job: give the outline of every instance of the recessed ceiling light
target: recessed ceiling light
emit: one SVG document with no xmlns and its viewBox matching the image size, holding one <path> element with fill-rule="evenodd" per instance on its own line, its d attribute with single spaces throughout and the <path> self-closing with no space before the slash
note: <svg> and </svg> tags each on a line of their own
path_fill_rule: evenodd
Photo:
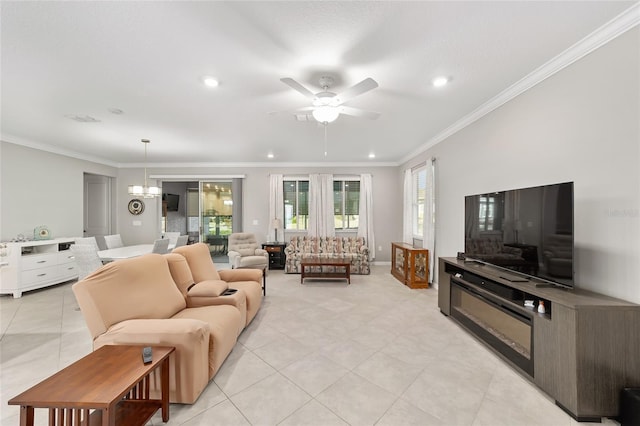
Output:
<svg viewBox="0 0 640 426">
<path fill-rule="evenodd" d="M 372 159 L 375 158 L 375 154 L 374 153 L 370 153 L 368 156 L 368 158 Z"/>
<path fill-rule="evenodd" d="M 432 85 L 436 87 L 441 87 L 447 84 L 449 80 L 447 77 L 438 77 L 434 79 L 433 78 Z"/>
<path fill-rule="evenodd" d="M 216 87 L 219 85 L 219 81 L 214 77 L 210 76 L 207 76 L 203 77 L 203 82 L 206 86 L 211 87 Z"/>
<path fill-rule="evenodd" d="M 274 154 L 273 153 L 269 153 L 268 152 L 267 157 L 271 159 L 274 158 Z"/>
</svg>

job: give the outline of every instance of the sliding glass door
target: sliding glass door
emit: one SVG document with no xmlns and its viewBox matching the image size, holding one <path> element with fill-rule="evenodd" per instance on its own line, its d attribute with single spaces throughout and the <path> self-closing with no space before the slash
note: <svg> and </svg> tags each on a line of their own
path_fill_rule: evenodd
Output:
<svg viewBox="0 0 640 426">
<path fill-rule="evenodd" d="M 233 232 L 233 202 L 232 181 L 201 181 L 199 190 L 200 194 L 200 241 L 207 243 L 209 245 L 212 256 L 224 256 L 227 252 L 227 247 L 228 235 Z"/>
</svg>

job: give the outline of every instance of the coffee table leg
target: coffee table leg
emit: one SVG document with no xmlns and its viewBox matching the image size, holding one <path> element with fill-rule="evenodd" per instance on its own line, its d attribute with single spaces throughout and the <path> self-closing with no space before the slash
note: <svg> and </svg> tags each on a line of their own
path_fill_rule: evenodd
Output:
<svg viewBox="0 0 640 426">
<path fill-rule="evenodd" d="M 161 368 L 161 388 L 162 408 L 161 407 L 163 423 L 169 421 L 169 356 L 163 360 Z"/>
<path fill-rule="evenodd" d="M 32 406 L 21 406 L 20 415 L 20 426 L 33 426 L 34 422 L 34 407 Z"/>
</svg>

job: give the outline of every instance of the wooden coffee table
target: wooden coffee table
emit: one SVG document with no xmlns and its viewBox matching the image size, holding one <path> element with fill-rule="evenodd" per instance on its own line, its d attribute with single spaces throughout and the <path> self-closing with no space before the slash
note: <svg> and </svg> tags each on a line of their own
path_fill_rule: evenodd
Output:
<svg viewBox="0 0 640 426">
<path fill-rule="evenodd" d="M 9 405 L 20 405 L 20 426 L 30 426 L 34 425 L 34 408 L 49 408 L 49 425 L 145 425 L 158 409 L 162 409 L 162 418 L 165 423 L 169 418 L 169 355 L 174 351 L 174 347 L 152 347 L 152 363 L 144 364 L 142 360 L 142 346 L 107 345 L 100 348 L 31 388 L 8 401 Z M 161 368 L 161 400 L 150 399 L 150 374 L 159 367 Z"/>
<path fill-rule="evenodd" d="M 310 258 L 301 260 L 301 283 L 303 283 L 305 278 L 317 278 L 340 279 L 346 279 L 349 285 L 350 283 L 350 261 L 335 259 L 322 259 Z M 324 267 L 334 267 L 334 271 L 329 271 Z"/>
</svg>

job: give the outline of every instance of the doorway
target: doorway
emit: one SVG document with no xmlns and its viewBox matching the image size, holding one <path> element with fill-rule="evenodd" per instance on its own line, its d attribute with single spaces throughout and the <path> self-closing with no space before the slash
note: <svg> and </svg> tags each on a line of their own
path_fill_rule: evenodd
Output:
<svg viewBox="0 0 640 426">
<path fill-rule="evenodd" d="M 112 218 L 111 214 L 112 208 L 112 199 L 111 194 L 112 182 L 112 178 L 106 176 L 84 173 L 83 180 L 84 193 L 83 202 L 83 236 L 88 237 L 95 236 L 99 245 L 103 244 L 103 236 L 111 234 L 112 226 Z M 100 248 L 107 248 L 101 246 Z"/>
<path fill-rule="evenodd" d="M 199 190 L 200 194 L 200 215 L 201 232 L 200 241 L 206 242 L 209 246 L 212 257 L 216 263 L 224 263 L 228 262 L 227 252 L 228 246 L 228 237 L 233 231 L 233 195 L 231 182 L 217 181 L 201 181 Z"/>
</svg>

